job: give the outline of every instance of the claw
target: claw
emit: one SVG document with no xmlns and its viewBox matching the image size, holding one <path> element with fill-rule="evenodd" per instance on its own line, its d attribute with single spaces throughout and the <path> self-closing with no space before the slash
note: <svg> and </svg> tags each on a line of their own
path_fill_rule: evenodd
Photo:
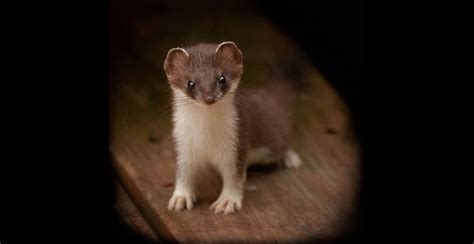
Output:
<svg viewBox="0 0 474 244">
<path fill-rule="evenodd" d="M 187 210 L 191 210 L 193 207 L 195 200 L 196 202 L 195 197 L 188 194 L 189 195 L 173 195 L 168 204 L 168 210 L 171 211 L 180 211 L 186 207 Z"/>
<path fill-rule="evenodd" d="M 233 213 L 236 211 L 241 209 L 241 202 L 238 201 L 240 200 L 236 200 L 225 198 L 220 198 L 210 206 L 210 210 L 214 210 L 214 212 L 215 214 L 222 213 L 226 214 Z"/>
</svg>

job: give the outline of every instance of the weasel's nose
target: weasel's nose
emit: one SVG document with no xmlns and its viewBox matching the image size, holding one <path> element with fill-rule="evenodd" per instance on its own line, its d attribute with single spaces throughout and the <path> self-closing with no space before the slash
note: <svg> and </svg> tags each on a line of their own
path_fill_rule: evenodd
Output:
<svg viewBox="0 0 474 244">
<path fill-rule="evenodd" d="M 204 98 L 204 102 L 209 105 L 215 103 L 216 101 L 216 97 L 212 96 L 207 96 Z"/>
</svg>

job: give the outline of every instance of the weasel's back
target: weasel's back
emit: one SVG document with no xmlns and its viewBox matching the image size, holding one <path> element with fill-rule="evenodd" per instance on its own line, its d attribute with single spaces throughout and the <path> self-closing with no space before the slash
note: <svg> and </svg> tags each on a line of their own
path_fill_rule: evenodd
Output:
<svg viewBox="0 0 474 244">
<path fill-rule="evenodd" d="M 288 108 L 288 104 L 282 96 L 283 95 L 268 89 L 240 89 L 236 94 L 235 101 L 238 111 L 244 139 L 248 144 L 248 148 L 256 148 L 267 147 L 273 152 L 281 152 L 288 147 L 291 140 L 291 132 L 292 126 Z"/>
</svg>

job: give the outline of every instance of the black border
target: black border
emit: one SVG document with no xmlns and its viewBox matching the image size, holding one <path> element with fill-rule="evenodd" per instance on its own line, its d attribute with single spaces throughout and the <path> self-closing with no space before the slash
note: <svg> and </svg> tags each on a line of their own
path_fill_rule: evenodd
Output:
<svg viewBox="0 0 474 244">
<path fill-rule="evenodd" d="M 4 6 L 12 16 L 6 16 L 5 57 L 6 65 L 2 92 L 2 123 L 5 158 L 1 164 L 2 196 L 0 242 L 7 243 L 47 241 L 88 242 L 94 241 L 127 243 L 140 241 L 123 227 L 113 211 L 113 188 L 108 150 L 107 51 L 107 1 L 93 2 L 27 3 Z M 272 19 L 280 19 L 280 25 L 316 63 L 346 100 L 353 111 L 357 129 L 363 148 L 363 187 L 361 196 L 359 232 L 337 241 L 353 243 L 380 242 L 415 239 L 425 241 L 444 237 L 449 228 L 441 230 L 432 216 L 445 210 L 431 211 L 430 207 L 437 199 L 425 200 L 417 187 L 419 182 L 424 182 L 430 165 L 423 163 L 423 158 L 402 155 L 410 142 L 406 124 L 419 111 L 405 110 L 409 95 L 422 100 L 424 93 L 406 95 L 405 91 L 414 89 L 424 76 L 417 75 L 413 58 L 432 38 L 418 39 L 424 35 L 419 31 L 428 25 L 425 14 L 432 5 L 415 4 L 370 3 L 370 8 L 365 1 L 353 3 L 323 1 L 314 5 L 301 1 L 286 3 L 257 1 Z M 359 27 L 346 26 L 345 34 L 331 34 L 331 24 L 327 25 L 324 34 L 332 35 L 333 41 L 325 43 L 321 32 L 312 32 L 312 21 L 318 13 L 329 18 L 363 19 Z M 341 60 L 332 59 L 325 51 L 313 46 L 338 45 L 355 51 Z M 361 41 L 358 45 L 344 39 L 349 35 L 361 35 Z M 347 64 L 357 71 L 344 73 Z M 353 6 L 353 11 L 339 11 L 345 6 Z M 453 223 L 453 228 L 462 224 L 458 222 L 443 222 Z M 459 235 L 447 235 L 453 239 Z M 425 126 L 419 123 L 413 126 Z"/>
</svg>

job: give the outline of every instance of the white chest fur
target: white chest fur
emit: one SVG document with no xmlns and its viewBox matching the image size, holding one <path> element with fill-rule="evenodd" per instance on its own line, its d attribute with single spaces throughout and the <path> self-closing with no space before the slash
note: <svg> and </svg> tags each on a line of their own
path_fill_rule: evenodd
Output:
<svg viewBox="0 0 474 244">
<path fill-rule="evenodd" d="M 225 98 L 213 105 L 209 106 L 197 104 L 186 97 L 184 93 L 179 90 L 174 90 L 174 108 L 173 117 L 174 125 L 173 134 L 176 144 L 178 156 L 177 160 L 179 164 L 190 164 L 197 165 L 209 162 L 218 166 L 232 164 L 236 157 L 237 139 L 237 130 L 238 116 L 235 107 L 232 102 L 232 97 Z"/>
</svg>

